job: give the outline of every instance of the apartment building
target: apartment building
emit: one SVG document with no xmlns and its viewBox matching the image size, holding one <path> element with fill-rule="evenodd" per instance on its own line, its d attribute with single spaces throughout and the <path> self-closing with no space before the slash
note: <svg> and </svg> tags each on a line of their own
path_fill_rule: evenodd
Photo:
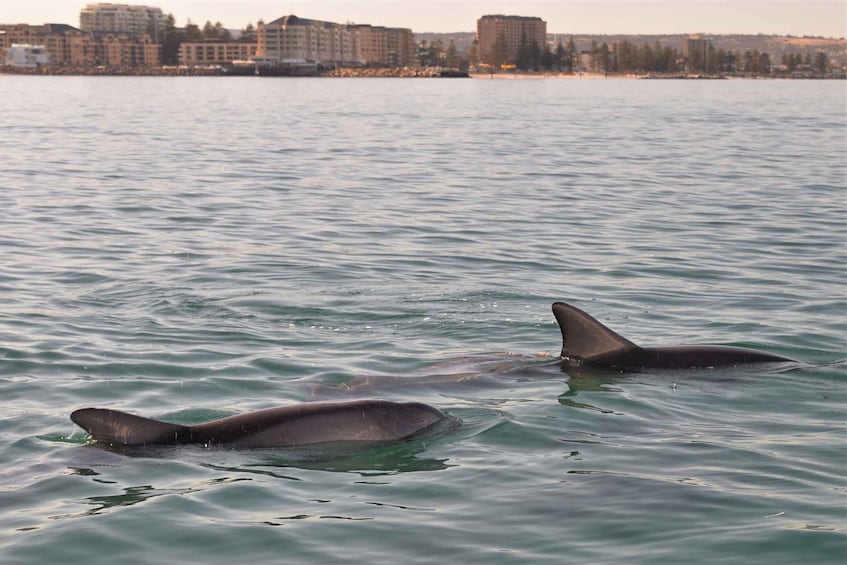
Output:
<svg viewBox="0 0 847 565">
<path fill-rule="evenodd" d="M 340 24 L 302 18 L 289 14 L 268 23 L 259 22 L 257 28 L 258 47 L 257 56 L 267 60 L 286 61 L 309 61 L 325 66 L 364 66 L 416 66 L 416 58 L 413 32 L 404 28 L 389 28 L 367 25 Z"/>
<path fill-rule="evenodd" d="M 387 66 L 402 67 L 415 67 L 419 66 L 419 61 L 417 55 L 417 46 L 415 41 L 413 32 L 407 28 L 386 28 L 387 42 L 387 51 L 385 59 Z"/>
<path fill-rule="evenodd" d="M 54 66 L 63 66 L 86 67 L 101 65 L 118 67 L 157 66 L 161 60 L 161 46 L 147 34 L 109 33 L 96 33 L 86 32 L 65 24 L 47 24 L 39 25 L 17 24 L 15 25 L 0 25 L 0 50 L 6 51 L 14 44 L 44 45 L 49 56 L 49 65 Z"/>
<path fill-rule="evenodd" d="M 44 24 L 44 42 L 50 55 L 52 66 L 90 66 L 96 64 L 96 43 L 90 34 L 65 24 Z"/>
<path fill-rule="evenodd" d="M 257 26 L 258 51 L 257 56 L 267 59 L 287 62 L 300 61 L 308 61 L 326 65 L 340 65 L 344 66 L 362 64 L 361 57 L 355 35 L 347 26 L 289 15 L 279 18 L 268 23 L 260 21 Z"/>
<path fill-rule="evenodd" d="M 543 50 L 546 43 L 546 22 L 538 17 L 532 17 L 501 15 L 485 15 L 477 21 L 477 37 L 479 45 L 480 60 L 484 63 L 491 64 L 493 59 L 495 44 L 501 37 L 504 44 L 505 63 L 514 63 L 517 58 L 518 52 L 524 37 L 530 46 L 534 43 Z"/>
<path fill-rule="evenodd" d="M 42 44 L 44 36 L 44 26 L 32 26 L 28 24 L 17 24 L 11 25 L 5 24 L 0 26 L 0 49 L 6 49 L 10 48 L 12 44 L 30 44 L 28 45 Z"/>
<path fill-rule="evenodd" d="M 135 5 L 104 3 L 89 4 L 80 11 L 80 30 L 91 32 L 125 33 L 136 34 L 150 34 L 155 37 L 165 26 L 166 19 L 161 8 L 139 5 Z"/>
<path fill-rule="evenodd" d="M 87 59 L 93 64 L 94 51 L 92 35 L 65 24 L 46 24 L 40 25 L 16 24 L 14 25 L 0 25 L 0 50 L 7 50 L 14 44 L 44 45 L 49 55 L 49 64 L 54 66 L 71 65 L 83 65 Z"/>
<path fill-rule="evenodd" d="M 258 47 L 257 43 L 228 42 L 196 42 L 194 43 L 182 43 L 180 47 L 180 63 L 187 66 L 206 65 L 219 65 L 230 64 L 234 61 L 246 61 L 252 59 L 256 56 Z"/>
<path fill-rule="evenodd" d="M 365 65 L 372 66 L 397 67 L 413 67 L 418 65 L 416 46 L 414 40 L 414 35 L 410 29 L 404 28 L 388 28 L 379 26 L 363 25 L 352 25 L 351 28 L 357 33 L 362 59 Z"/>
<path fill-rule="evenodd" d="M 126 68 L 131 67 L 154 67 L 161 65 L 161 45 L 156 42 L 148 35 L 134 35 L 115 33 L 107 34 L 95 34 L 95 60 L 96 64 L 105 66 Z"/>
</svg>

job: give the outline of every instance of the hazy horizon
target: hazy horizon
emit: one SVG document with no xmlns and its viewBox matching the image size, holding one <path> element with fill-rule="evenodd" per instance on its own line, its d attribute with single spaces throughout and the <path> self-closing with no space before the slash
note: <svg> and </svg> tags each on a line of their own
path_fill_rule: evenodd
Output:
<svg viewBox="0 0 847 565">
<path fill-rule="evenodd" d="M 115 0 L 111 3 L 141 4 L 158 7 L 174 16 L 179 27 L 189 21 L 201 25 L 207 21 L 220 22 L 227 28 L 238 29 L 262 19 L 269 21 L 291 13 L 306 18 L 338 22 L 350 22 L 409 28 L 418 33 L 473 32 L 476 28 L 476 20 L 484 14 L 507 14 L 540 17 L 546 21 L 549 34 L 683 34 L 687 33 L 788 35 L 844 38 L 847 33 L 847 9 L 841 1 L 747 0 L 732 2 L 720 0 L 679 0 L 675 1 L 623 0 L 536 1 L 494 0 L 469 0 L 460 5 L 440 0 L 433 2 L 396 2 L 385 0 L 324 0 L 302 1 L 242 0 L 144 0 L 137 2 Z M 0 23 L 62 23 L 79 26 L 79 11 L 88 3 L 84 0 L 13 0 L 0 3 Z"/>
</svg>

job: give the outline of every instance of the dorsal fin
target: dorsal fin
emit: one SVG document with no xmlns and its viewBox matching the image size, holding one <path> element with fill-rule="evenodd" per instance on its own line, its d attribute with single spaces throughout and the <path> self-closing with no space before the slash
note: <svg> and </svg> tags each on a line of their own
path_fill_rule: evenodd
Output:
<svg viewBox="0 0 847 565">
<path fill-rule="evenodd" d="M 90 434 L 95 441 L 126 445 L 165 444 L 184 443 L 190 442 L 191 431 L 189 427 L 150 419 L 118 411 L 107 409 L 88 408 L 75 411 L 71 415 L 71 419 Z"/>
<path fill-rule="evenodd" d="M 635 350 L 639 350 L 638 346 L 614 332 L 583 311 L 566 303 L 557 302 L 552 305 L 553 313 L 561 329 L 563 341 L 561 356 L 566 359 L 589 361 L 602 357 L 620 355 Z"/>
</svg>

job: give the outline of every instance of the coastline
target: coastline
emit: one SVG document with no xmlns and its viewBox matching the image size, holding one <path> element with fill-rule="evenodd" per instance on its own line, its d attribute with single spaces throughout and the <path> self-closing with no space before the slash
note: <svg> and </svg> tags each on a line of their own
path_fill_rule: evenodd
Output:
<svg viewBox="0 0 847 565">
<path fill-rule="evenodd" d="M 452 68 L 432 67 L 415 67 L 379 68 L 370 67 L 366 68 L 342 68 L 319 71 L 305 76 L 325 78 L 458 78 L 516 80 L 560 79 L 573 80 L 623 79 L 690 80 L 844 80 L 845 76 L 826 76 L 775 74 L 777 75 L 730 74 L 710 75 L 675 73 L 666 74 L 656 73 L 635 74 L 631 73 L 595 73 L 591 72 L 569 73 L 544 72 L 530 73 L 504 72 L 470 72 Z M 0 66 L 0 75 L 61 76 L 151 76 L 173 77 L 216 76 L 246 76 L 228 73 L 225 67 L 181 67 L 169 66 L 147 67 L 57 67 L 23 68 Z"/>
<path fill-rule="evenodd" d="M 236 76 L 250 76 L 250 75 L 231 73 L 227 67 L 219 66 L 200 67 L 172 66 L 140 67 L 75 67 L 71 66 L 30 68 L 0 66 L 0 75 L 67 76 Z M 379 67 L 367 67 L 363 68 L 343 68 L 324 70 L 298 76 L 341 78 L 469 78 L 469 72 L 457 69 L 438 67 L 393 67 L 389 68 Z M 265 77 L 271 75 L 259 75 Z"/>
<path fill-rule="evenodd" d="M 795 76 L 782 74 L 772 75 L 740 74 L 727 74 L 711 75 L 676 73 L 648 73 L 644 74 L 628 73 L 594 73 L 590 72 L 576 73 L 495 73 L 474 72 L 469 75 L 473 79 L 527 80 L 549 79 L 584 80 L 602 80 L 606 79 L 645 80 L 842 80 L 846 77 L 834 76 L 821 77 L 817 76 Z"/>
<path fill-rule="evenodd" d="M 176 67 L 168 66 L 146 67 L 107 67 L 103 66 L 93 67 L 76 67 L 72 66 L 29 68 L 24 68 L 5 66 L 0 66 L 0 75 L 62 76 L 216 76 L 222 74 L 221 69 L 198 67 Z"/>
</svg>

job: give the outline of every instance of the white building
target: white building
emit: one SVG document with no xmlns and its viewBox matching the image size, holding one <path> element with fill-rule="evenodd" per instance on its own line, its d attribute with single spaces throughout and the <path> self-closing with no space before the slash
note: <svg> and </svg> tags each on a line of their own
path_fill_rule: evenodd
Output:
<svg viewBox="0 0 847 565">
<path fill-rule="evenodd" d="M 166 20 L 161 8 L 147 6 L 104 3 L 86 5 L 80 12 L 80 29 L 89 32 L 99 32 L 145 34 L 149 34 L 155 38 L 158 32 L 164 29 Z"/>
<path fill-rule="evenodd" d="M 8 66 L 22 68 L 38 68 L 49 65 L 49 55 L 46 47 L 42 45 L 18 44 L 13 44 L 6 50 L 5 65 Z"/>
</svg>

